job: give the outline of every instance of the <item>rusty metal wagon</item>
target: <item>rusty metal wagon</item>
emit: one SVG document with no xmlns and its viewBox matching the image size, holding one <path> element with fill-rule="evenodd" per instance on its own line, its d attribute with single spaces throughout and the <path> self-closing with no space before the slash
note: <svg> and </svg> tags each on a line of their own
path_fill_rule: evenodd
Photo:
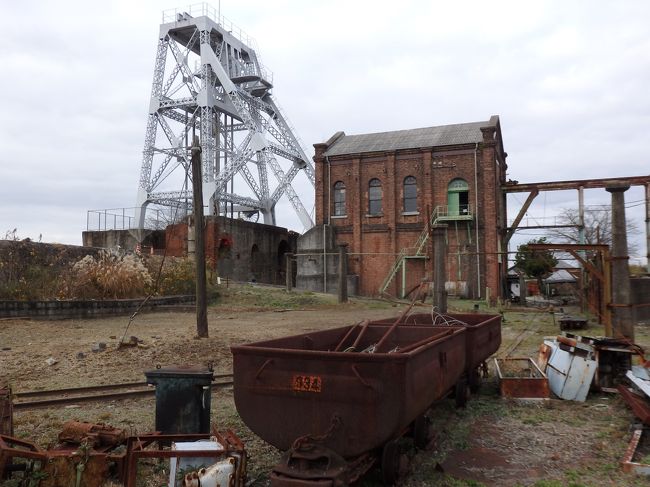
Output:
<svg viewBox="0 0 650 487">
<path fill-rule="evenodd" d="M 461 327 L 466 329 L 466 357 L 465 378 L 472 392 L 477 392 L 481 382 L 481 378 L 486 372 L 486 360 L 492 355 L 497 352 L 501 344 L 501 316 L 477 313 L 463 313 L 441 314 L 432 312 L 430 313 L 416 313 L 408 315 L 403 321 L 403 325 L 430 326 L 443 329 L 450 327 Z M 389 319 L 371 321 L 370 324 L 384 326 L 393 322 Z"/>
<path fill-rule="evenodd" d="M 395 440 L 407 433 L 422 437 L 427 426 L 423 415 L 433 403 L 446 395 L 464 377 L 468 361 L 468 327 L 400 324 L 400 318 L 381 322 L 365 323 L 232 347 L 235 403 L 242 420 L 262 439 L 286 453 L 271 475 L 273 486 L 307 486 L 346 485 L 363 475 L 375 462 L 380 461 L 385 483 L 394 483 L 399 471 L 400 453 Z M 473 324 L 478 315 L 471 315 Z M 474 351 L 470 359 L 475 362 Z"/>
</svg>

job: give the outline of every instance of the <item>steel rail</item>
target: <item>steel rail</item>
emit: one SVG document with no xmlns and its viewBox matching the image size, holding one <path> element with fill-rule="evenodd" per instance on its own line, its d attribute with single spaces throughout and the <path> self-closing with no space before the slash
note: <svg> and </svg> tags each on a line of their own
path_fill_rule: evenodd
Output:
<svg viewBox="0 0 650 487">
<path fill-rule="evenodd" d="M 58 405 L 98 401 L 126 399 L 130 398 L 143 397 L 155 394 L 155 387 L 151 387 L 145 382 L 134 382 L 130 383 L 103 385 L 43 391 L 35 391 L 13 394 L 17 398 L 41 398 L 49 396 L 60 396 L 46 399 L 39 399 L 31 401 L 22 401 L 14 402 L 13 406 L 15 410 L 28 409 Z M 212 381 L 212 387 L 216 389 L 233 385 L 233 380 Z M 214 377 L 220 379 L 232 379 L 232 374 L 220 374 Z M 112 391 L 118 390 L 118 392 L 110 392 L 102 394 L 91 394 L 93 392 Z M 77 394 L 79 395 L 65 396 L 68 394 Z M 120 391 L 120 389 L 135 389 L 133 390 L 124 390 Z"/>
</svg>

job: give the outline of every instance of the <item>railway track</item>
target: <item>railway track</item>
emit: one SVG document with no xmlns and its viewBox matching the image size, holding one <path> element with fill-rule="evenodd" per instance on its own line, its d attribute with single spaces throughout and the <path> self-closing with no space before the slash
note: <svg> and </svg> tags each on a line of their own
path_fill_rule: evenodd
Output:
<svg viewBox="0 0 650 487">
<path fill-rule="evenodd" d="M 13 393 L 13 410 L 22 410 L 90 402 L 128 399 L 155 395 L 155 387 L 149 385 L 145 382 L 131 382 L 125 383 L 100 385 L 52 390 Z M 233 386 L 232 374 L 215 374 L 212 388 L 216 389 Z"/>
</svg>

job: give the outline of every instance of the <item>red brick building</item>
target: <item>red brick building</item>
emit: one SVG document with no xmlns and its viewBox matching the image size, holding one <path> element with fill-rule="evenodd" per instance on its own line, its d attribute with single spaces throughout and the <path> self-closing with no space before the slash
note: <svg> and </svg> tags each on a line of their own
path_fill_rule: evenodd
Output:
<svg viewBox="0 0 650 487">
<path fill-rule="evenodd" d="M 435 223 L 448 225 L 447 287 L 450 293 L 474 298 L 497 297 L 503 294 L 501 290 L 507 270 L 507 257 L 501 253 L 506 224 L 506 201 L 500 186 L 505 182 L 506 160 L 498 115 L 486 121 L 373 134 L 349 135 L 339 131 L 325 143 L 315 144 L 316 194 L 316 225 L 333 227 L 336 243 L 348 243 L 349 273 L 358 275 L 358 293 L 364 295 L 376 295 L 384 292 L 394 295 L 403 295 L 418 284 L 425 275 L 431 275 L 431 264 L 429 258 L 430 240 L 423 241 L 427 216 Z"/>
</svg>

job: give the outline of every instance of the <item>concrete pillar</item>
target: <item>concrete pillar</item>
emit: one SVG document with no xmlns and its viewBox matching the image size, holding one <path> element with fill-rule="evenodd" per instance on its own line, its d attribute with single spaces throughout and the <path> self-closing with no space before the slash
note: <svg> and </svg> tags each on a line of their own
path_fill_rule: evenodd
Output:
<svg viewBox="0 0 650 487">
<path fill-rule="evenodd" d="M 527 284 L 525 278 L 523 274 L 519 276 L 519 284 L 520 294 L 519 298 L 521 306 L 526 306 L 527 290 Z"/>
<path fill-rule="evenodd" d="M 286 291 L 289 292 L 292 290 L 292 260 L 293 254 L 289 253 L 285 253 L 285 269 L 286 275 L 285 279 L 286 283 Z"/>
<path fill-rule="evenodd" d="M 612 310 L 612 327 L 614 337 L 626 337 L 634 342 L 634 314 L 631 305 L 631 289 L 628 262 L 629 258 L 627 243 L 624 192 L 630 187 L 626 185 L 605 188 L 612 194 L 612 212 L 611 216 L 612 232 L 611 258 L 612 280 L 612 294 L 611 298 Z"/>
<path fill-rule="evenodd" d="M 347 244 L 339 244 L 339 248 L 338 277 L 338 303 L 344 303 L 348 301 L 347 277 L 348 273 L 347 250 Z"/>
<path fill-rule="evenodd" d="M 446 245 L 446 241 L 447 225 L 433 225 L 431 228 L 431 235 L 433 246 L 433 263 L 434 267 L 433 280 L 433 306 L 441 313 L 447 313 L 447 294 L 445 288 L 445 284 L 447 280 L 446 265 L 446 256 L 447 252 Z"/>
</svg>

